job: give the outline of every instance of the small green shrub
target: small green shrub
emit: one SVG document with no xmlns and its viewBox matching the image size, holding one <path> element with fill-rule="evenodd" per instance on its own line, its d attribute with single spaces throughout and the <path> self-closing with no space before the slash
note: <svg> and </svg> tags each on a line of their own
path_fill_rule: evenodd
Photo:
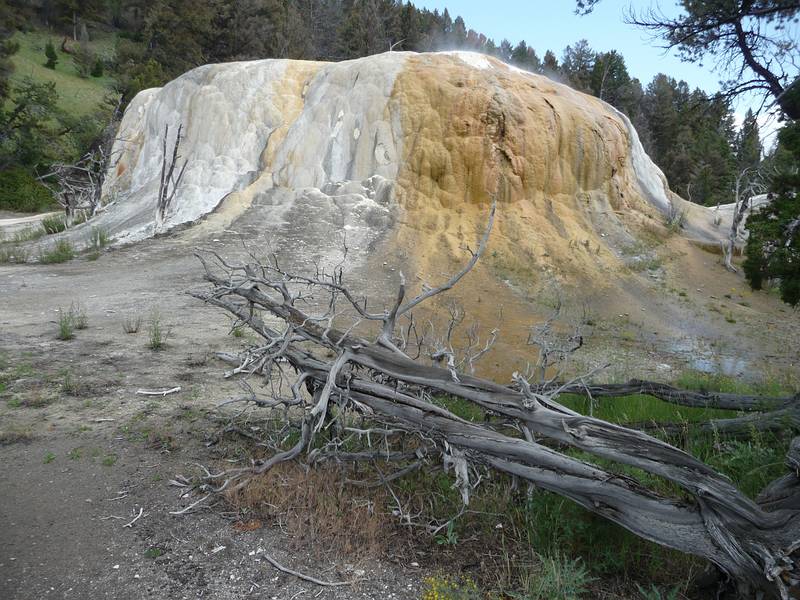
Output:
<svg viewBox="0 0 800 600">
<path fill-rule="evenodd" d="M 66 341 L 74 338 L 74 323 L 71 314 L 63 309 L 60 309 L 59 323 L 59 329 L 57 337 L 60 340 Z"/>
<path fill-rule="evenodd" d="M 80 330 L 88 328 L 88 317 L 84 306 L 79 302 L 73 302 L 70 307 L 69 313 L 72 319 L 75 329 Z"/>
<path fill-rule="evenodd" d="M 66 223 L 63 217 L 54 215 L 43 218 L 41 222 L 42 227 L 46 234 L 51 235 L 65 231 L 66 227 Z"/>
<path fill-rule="evenodd" d="M 424 579 L 424 588 L 421 596 L 421 600 L 478 600 L 483 597 L 475 583 L 469 579 L 463 580 L 444 575 L 438 575 L 429 577 Z"/>
<path fill-rule="evenodd" d="M 454 520 L 450 520 L 444 533 L 440 535 L 436 536 L 435 540 L 437 544 L 442 545 L 447 545 L 454 546 L 458 544 L 458 535 L 455 531 Z"/>
<path fill-rule="evenodd" d="M 40 252 L 40 262 L 43 264 L 54 264 L 66 262 L 74 258 L 75 254 L 72 244 L 67 240 L 59 240 L 51 250 Z"/>
<path fill-rule="evenodd" d="M 58 339 L 63 340 L 69 340 L 74 338 L 74 331 L 88 328 L 88 318 L 84 306 L 79 302 L 73 302 L 70 306 L 69 310 L 60 309 Z"/>
<path fill-rule="evenodd" d="M 530 574 L 525 582 L 523 594 L 516 597 L 522 600 L 550 600 L 556 598 L 567 600 L 577 600 L 586 594 L 588 586 L 594 579 L 580 559 L 569 559 L 562 555 L 559 554 L 543 558 L 541 569 Z"/>
<path fill-rule="evenodd" d="M 97 57 L 90 73 L 91 76 L 97 78 L 102 77 L 104 72 L 104 66 L 102 60 Z"/>
<path fill-rule="evenodd" d="M 47 452 L 43 458 L 43 462 L 44 464 L 48 464 L 54 461 L 56 457 L 56 455 L 55 454 L 51 452 Z"/>
<path fill-rule="evenodd" d="M 0 246 L 0 264 L 11 263 L 15 263 L 19 264 L 27 262 L 30 254 L 28 249 L 17 245 L 13 245 L 9 246 Z"/>
<path fill-rule="evenodd" d="M 164 554 L 164 550 L 158 547 L 152 547 L 147 549 L 144 553 L 144 558 L 155 559 L 159 557 Z"/>
<path fill-rule="evenodd" d="M 676 233 L 680 231 L 685 227 L 686 219 L 686 209 L 681 209 L 674 205 L 671 205 L 665 224 L 670 233 Z"/>
<path fill-rule="evenodd" d="M 17 244 L 21 244 L 30 241 L 36 240 L 42 237 L 46 234 L 43 228 L 27 227 L 14 233 L 12 240 L 12 243 Z"/>
<path fill-rule="evenodd" d="M 108 233 L 103 228 L 93 227 L 90 236 L 89 241 L 89 245 L 92 250 L 98 251 L 105 247 L 109 243 L 109 238 Z"/>
<path fill-rule="evenodd" d="M 58 60 L 58 56 L 55 48 L 51 40 L 48 40 L 45 47 L 45 55 L 47 60 L 44 66 L 50 69 L 55 70 Z"/>
<path fill-rule="evenodd" d="M 163 328 L 160 318 L 160 316 L 156 311 L 151 316 L 148 333 L 148 347 L 154 351 L 162 351 L 166 346 L 166 342 L 169 332 Z"/>
<path fill-rule="evenodd" d="M 21 167 L 13 167 L 0 171 L 0 209 L 5 210 L 23 212 L 42 212 L 56 206 L 50 190 L 39 182 L 29 173 Z"/>
</svg>

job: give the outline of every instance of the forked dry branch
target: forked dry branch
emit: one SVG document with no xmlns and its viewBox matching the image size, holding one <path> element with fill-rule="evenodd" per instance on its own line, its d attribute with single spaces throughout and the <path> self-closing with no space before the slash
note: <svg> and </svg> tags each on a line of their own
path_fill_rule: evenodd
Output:
<svg viewBox="0 0 800 600">
<path fill-rule="evenodd" d="M 501 384 L 460 371 L 451 346 L 443 348 L 434 336 L 418 332 L 410 311 L 457 284 L 484 253 L 494 215 L 493 205 L 488 227 L 467 266 L 450 280 L 407 301 L 404 278 L 392 307 L 371 313 L 366 299 L 355 296 L 345 285 L 342 266 L 305 276 L 283 270 L 277 258 L 234 265 L 212 252 L 197 253 L 212 288 L 194 294 L 209 304 L 225 309 L 259 335 L 263 342 L 238 359 L 237 373 L 258 373 L 271 388 L 270 396 L 260 396 L 250 389 L 240 400 L 279 412 L 284 424 L 281 432 L 296 431 L 295 444 L 249 466 L 212 473 L 206 470 L 204 490 L 216 491 L 245 485 L 250 477 L 306 453 L 308 462 L 389 461 L 397 465 L 395 472 L 380 476 L 376 484 L 388 485 L 389 481 L 439 457 L 453 471 L 466 504 L 483 468 L 495 469 L 565 497 L 653 542 L 708 559 L 730 578 L 729 583 L 744 597 L 786 598 L 799 582 L 800 512 L 798 439 L 794 441 L 788 462 L 790 473 L 766 488 L 758 504 L 743 494 L 729 479 L 687 453 L 641 431 L 578 414 L 555 401 L 558 392 L 578 390 L 578 383 L 544 385 L 517 373 L 509 384 Z M 634 478 L 568 455 L 566 447 L 577 449 L 603 462 L 637 468 L 671 482 L 682 491 L 680 499 L 659 495 Z M 472 404 L 486 416 L 482 422 L 468 421 L 448 409 L 441 398 L 456 398 Z M 689 403 L 708 402 L 710 397 L 676 393 L 667 387 L 648 391 Z M 718 394 L 710 399 L 727 407 L 734 398 Z M 404 513 L 398 501 L 398 515 L 410 522 L 413 517 Z M 743 405 L 753 405 L 757 400 L 744 400 Z M 641 387 L 634 382 L 625 391 Z"/>
</svg>

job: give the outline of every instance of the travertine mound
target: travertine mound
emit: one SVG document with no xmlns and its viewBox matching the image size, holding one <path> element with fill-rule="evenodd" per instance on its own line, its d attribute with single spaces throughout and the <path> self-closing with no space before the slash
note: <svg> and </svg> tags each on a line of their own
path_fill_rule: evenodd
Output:
<svg viewBox="0 0 800 600">
<path fill-rule="evenodd" d="M 203 66 L 162 87 L 141 92 L 126 111 L 114 149 L 115 159 L 104 187 L 104 200 L 109 204 L 98 225 L 106 228 L 118 240 L 131 241 L 157 234 L 155 212 L 165 127 L 169 125 L 168 150 L 181 123 L 185 132 L 180 154 L 189 164 L 163 229 L 194 221 L 214 211 L 204 228 L 226 228 L 255 205 L 270 208 L 259 212 L 265 226 L 294 230 L 300 235 L 310 229 L 321 244 L 345 231 L 349 246 L 366 252 L 379 239 L 392 241 L 383 248 L 401 249 L 421 274 L 447 269 L 450 257 L 464 256 L 460 246 L 473 243 L 484 223 L 492 197 L 498 200 L 498 217 L 490 248 L 495 266 L 511 274 L 545 272 L 556 278 L 571 275 L 602 281 L 607 271 L 620 265 L 620 249 L 635 242 L 639 227 L 657 227 L 678 201 L 669 191 L 663 174 L 646 155 L 629 120 L 605 103 L 541 76 L 524 72 L 482 55 L 460 52 L 427 54 L 391 53 L 340 63 L 270 60 Z"/>
</svg>

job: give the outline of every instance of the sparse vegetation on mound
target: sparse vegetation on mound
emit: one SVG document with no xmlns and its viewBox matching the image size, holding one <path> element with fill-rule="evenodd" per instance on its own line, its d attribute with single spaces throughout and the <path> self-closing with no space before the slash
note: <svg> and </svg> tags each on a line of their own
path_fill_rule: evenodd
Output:
<svg viewBox="0 0 800 600">
<path fill-rule="evenodd" d="M 66 262 L 73 259 L 75 255 L 75 251 L 73 245 L 67 239 L 61 239 L 56 242 L 51 249 L 41 251 L 39 257 L 40 264 L 54 264 Z"/>
</svg>

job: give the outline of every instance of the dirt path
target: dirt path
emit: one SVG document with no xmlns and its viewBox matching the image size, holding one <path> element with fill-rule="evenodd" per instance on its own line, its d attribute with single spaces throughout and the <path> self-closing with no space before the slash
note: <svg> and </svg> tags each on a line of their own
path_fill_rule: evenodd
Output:
<svg viewBox="0 0 800 600">
<path fill-rule="evenodd" d="M 180 499 L 180 491 L 164 483 L 177 471 L 184 471 L 188 460 L 203 460 L 201 453 L 182 451 L 171 457 L 118 436 L 112 426 L 80 437 L 57 435 L 44 436 L 27 444 L 16 444 L 2 449 L 3 470 L 0 476 L 0 524 L 4 542 L 0 548 L 0 597 L 7 599 L 88 598 L 140 599 L 145 598 L 289 598 L 311 593 L 318 598 L 415 598 L 418 591 L 418 577 L 395 565 L 361 565 L 357 568 L 334 561 L 315 562 L 308 556 L 286 552 L 287 538 L 277 527 L 239 533 L 233 526 L 233 519 L 218 506 L 185 516 L 169 515 L 190 501 Z M 283 564 L 333 581 L 365 579 L 353 587 L 322 588 L 276 571 L 262 556 L 268 554 Z M 130 528 L 123 527 L 143 509 L 143 514 Z"/>
<path fill-rule="evenodd" d="M 16 213 L 4 211 L 0 211 L 0 231 L 3 231 L 7 234 L 29 227 L 36 225 L 46 217 L 61 214 L 60 210 L 47 213 L 35 214 L 20 216 Z"/>
<path fill-rule="evenodd" d="M 175 239 L 162 239 L 109 253 L 93 263 L 82 258 L 59 266 L 0 266 L 0 507 L 0 599 L 57 598 L 365 598 L 416 598 L 419 594 L 421 571 L 396 564 L 359 564 L 348 568 L 346 559 L 320 559 L 287 551 L 289 541 L 280 529 L 268 525 L 255 531 L 238 532 L 222 503 L 180 517 L 170 515 L 199 497 L 180 498 L 181 490 L 166 483 L 177 474 L 190 474 L 194 463 L 213 464 L 214 458 L 203 442 L 215 429 L 211 408 L 240 390 L 236 383 L 221 378 L 225 366 L 212 358 L 214 350 L 241 348 L 249 339 L 230 336 L 230 322 L 219 311 L 211 310 L 183 292 L 201 283 L 190 245 Z M 353 586 L 323 588 L 278 572 L 260 557 L 266 552 L 287 566 L 327 580 L 364 580 Z M 88 318 L 88 328 L 76 331 L 73 341 L 56 340 L 60 312 L 76 302 Z M 147 348 L 149 323 L 155 314 L 168 334 L 166 349 L 158 353 Z M 162 398 L 137 395 L 136 390 L 177 387 L 182 391 Z M 123 319 L 142 317 L 139 333 L 123 334 Z M 145 515 L 130 528 L 121 527 L 143 508 Z"/>
</svg>

